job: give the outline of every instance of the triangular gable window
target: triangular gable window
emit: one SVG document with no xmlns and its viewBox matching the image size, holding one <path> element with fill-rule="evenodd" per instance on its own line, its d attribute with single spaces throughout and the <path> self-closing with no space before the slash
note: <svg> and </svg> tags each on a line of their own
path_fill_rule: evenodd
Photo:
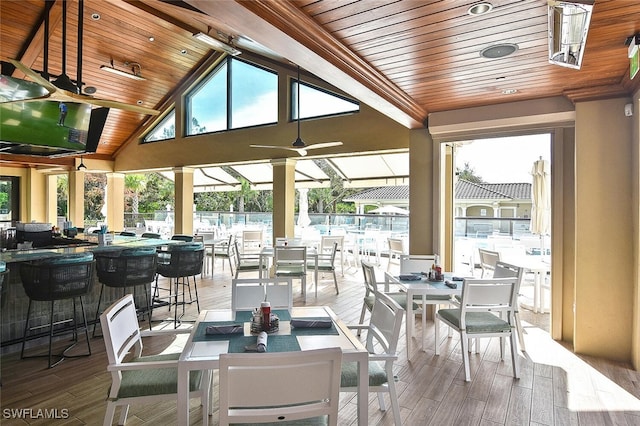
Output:
<svg viewBox="0 0 640 426">
<path fill-rule="evenodd" d="M 349 113 L 358 112 L 360 108 L 358 102 L 310 85 L 302 82 L 300 86 L 300 108 L 301 112 L 300 117 L 301 119 L 330 116 Z M 297 120 L 297 99 L 298 89 L 296 80 L 292 80 L 291 120 Z"/>
<path fill-rule="evenodd" d="M 166 140 L 175 138 L 175 110 L 172 110 L 143 138 L 142 143 L 153 142 L 162 140 Z"/>
</svg>

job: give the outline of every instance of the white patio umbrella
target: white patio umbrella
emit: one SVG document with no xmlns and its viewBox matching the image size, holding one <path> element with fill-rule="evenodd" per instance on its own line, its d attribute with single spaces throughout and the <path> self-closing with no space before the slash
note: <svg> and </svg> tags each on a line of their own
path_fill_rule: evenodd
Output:
<svg viewBox="0 0 640 426">
<path fill-rule="evenodd" d="M 308 196 L 308 188 L 299 188 L 299 213 L 298 218 L 297 225 L 303 228 L 307 227 L 311 222 L 308 209 L 309 209 Z"/>
<path fill-rule="evenodd" d="M 409 215 L 409 211 L 401 208 L 389 205 L 387 206 L 383 206 L 369 211 L 369 213 L 386 214 L 388 214 Z"/>
<path fill-rule="evenodd" d="M 550 166 L 549 162 L 540 158 L 540 160 L 535 161 L 531 172 L 532 178 L 532 200 L 531 223 L 531 233 L 540 235 L 542 252 L 544 255 L 544 244 L 542 243 L 544 236 L 550 234 L 551 205 L 550 188 Z"/>
</svg>

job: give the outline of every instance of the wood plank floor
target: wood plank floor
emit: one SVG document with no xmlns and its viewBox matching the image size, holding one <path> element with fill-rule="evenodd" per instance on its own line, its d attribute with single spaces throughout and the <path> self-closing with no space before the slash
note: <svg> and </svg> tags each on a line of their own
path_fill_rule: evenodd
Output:
<svg viewBox="0 0 640 426">
<path fill-rule="evenodd" d="M 407 358 L 403 334 L 396 369 L 401 415 L 404 425 L 628 425 L 640 425 L 640 373 L 634 371 L 627 365 L 586 357 L 578 357 L 563 345 L 550 339 L 548 332 L 548 315 L 537 315 L 525 310 L 523 314 L 527 352 L 517 355 L 522 377 L 516 381 L 512 376 L 510 356 L 500 362 L 498 339 L 483 339 L 480 354 L 471 354 L 472 382 L 465 383 L 458 337 L 454 336 L 443 343 L 441 356 L 434 356 L 433 323 L 427 321 L 427 348 L 423 351 L 418 340 L 414 342 L 414 352 Z M 93 354 L 89 357 L 68 359 L 52 369 L 47 369 L 46 359 L 19 360 L 19 354 L 4 355 L 1 365 L 0 425 L 96 425 L 102 423 L 106 405 L 105 400 L 110 383 L 104 346 L 102 338 L 92 338 L 91 343 Z M 345 270 L 344 278 L 339 272 L 340 294 L 336 296 L 331 278 L 320 282 L 317 300 L 311 288 L 307 304 L 330 305 L 346 323 L 357 323 L 364 293 L 361 270 L 352 267 Z M 230 273 L 219 262 L 212 276 L 198 281 L 201 308 L 230 308 Z M 160 403 L 151 405 L 130 407 L 128 425 L 172 425 L 176 423 L 175 403 Z M 340 425 L 356 425 L 356 394 L 341 394 Z M 391 411 L 380 412 L 376 395 L 371 394 L 369 400 L 369 425 L 393 425 Z M 178 348 L 182 342 L 155 338 L 145 340 L 145 352 L 155 353 Z M 191 408 L 191 421 L 193 425 L 201 424 L 201 409 L 194 399 Z M 154 311 L 154 321 L 170 316 L 165 307 Z M 299 293 L 299 285 L 295 283 L 294 305 L 305 305 Z M 196 309 L 194 304 L 188 308 L 187 316 L 195 319 Z M 211 419 L 211 424 L 217 424 L 217 413 Z M 379 273 L 380 280 L 386 264 L 381 266 Z M 18 414 L 26 415 L 28 419 L 17 419 Z"/>
</svg>

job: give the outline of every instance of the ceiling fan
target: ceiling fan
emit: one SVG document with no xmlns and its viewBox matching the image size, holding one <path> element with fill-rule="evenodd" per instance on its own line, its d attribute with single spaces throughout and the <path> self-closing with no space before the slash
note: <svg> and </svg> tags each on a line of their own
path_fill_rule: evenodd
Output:
<svg viewBox="0 0 640 426">
<path fill-rule="evenodd" d="M 78 22 L 78 84 L 74 83 L 66 73 L 66 2 L 63 2 L 63 21 L 62 73 L 52 82 L 16 59 L 9 59 L 10 63 L 23 73 L 31 80 L 41 86 L 46 93 L 44 95 L 26 99 L 14 99 L 5 101 L 6 103 L 50 100 L 62 102 L 75 102 L 88 104 L 96 106 L 118 109 L 148 115 L 158 115 L 160 111 L 136 105 L 132 105 L 121 102 L 101 99 L 80 93 L 81 91 L 80 75 L 82 67 L 82 57 L 81 53 L 82 35 L 82 2 L 79 3 Z M 48 55 L 48 41 L 45 36 L 45 68 L 43 74 L 48 77 L 46 59 Z M 48 27 L 48 10 L 45 19 L 45 28 Z M 48 29 L 44 30 L 48 33 Z"/>
<path fill-rule="evenodd" d="M 283 149 L 297 152 L 301 156 L 305 156 L 308 154 L 307 150 L 324 148 L 343 145 L 343 143 L 338 141 L 312 144 L 307 144 L 301 139 L 300 132 L 301 113 L 300 110 L 300 67 L 297 65 L 297 139 L 293 142 L 291 147 L 274 145 L 250 145 L 250 147 L 255 148 Z"/>
</svg>

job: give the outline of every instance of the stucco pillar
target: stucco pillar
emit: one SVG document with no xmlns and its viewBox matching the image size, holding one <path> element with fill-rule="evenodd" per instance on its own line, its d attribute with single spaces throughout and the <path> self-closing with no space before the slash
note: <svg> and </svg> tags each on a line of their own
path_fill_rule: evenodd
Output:
<svg viewBox="0 0 640 426">
<path fill-rule="evenodd" d="M 52 224 L 52 226 L 57 226 L 57 181 L 58 175 L 46 175 L 45 180 L 45 221 Z"/>
<path fill-rule="evenodd" d="M 109 230 L 118 231 L 124 230 L 124 188 L 125 190 L 124 179 L 125 175 L 121 173 L 106 173 L 107 182 L 105 190 L 106 191 L 107 213 L 106 220 Z"/>
<path fill-rule="evenodd" d="M 194 169 L 185 167 L 177 167 L 173 169 L 175 177 L 175 213 L 174 234 L 182 234 L 193 235 L 193 204 L 194 196 L 193 187 L 194 179 L 193 177 Z"/>
<path fill-rule="evenodd" d="M 295 167 L 297 160 L 293 159 L 277 159 L 271 161 L 273 168 L 273 232 L 272 239 L 274 242 L 276 237 L 293 237 L 295 232 L 294 214 L 295 204 Z"/>
<path fill-rule="evenodd" d="M 633 241 L 628 235 L 634 227 L 632 220 L 632 163 L 631 158 L 633 147 L 632 119 L 624 115 L 624 105 L 631 101 L 626 98 L 576 103 L 575 183 L 575 252 L 576 260 L 574 302 L 574 343 L 575 352 L 614 360 L 629 361 L 632 353 L 633 305 L 634 283 L 633 276 L 634 254 Z"/>
<path fill-rule="evenodd" d="M 34 168 L 29 168 L 26 175 L 27 201 L 27 214 L 26 221 L 46 222 L 46 186 L 45 175 L 39 172 Z"/>
<path fill-rule="evenodd" d="M 425 129 L 410 130 L 409 153 L 409 166 L 410 180 L 409 201 L 410 209 L 409 254 L 434 254 L 434 213 L 439 206 L 434 205 L 436 200 L 433 187 L 434 177 L 440 174 L 440 167 L 435 167 L 434 156 L 434 143 L 429 132 Z"/>
<path fill-rule="evenodd" d="M 69 174 L 69 184 L 68 217 L 74 227 L 84 227 L 84 188 L 85 172 L 83 171 L 72 170 Z"/>
</svg>

